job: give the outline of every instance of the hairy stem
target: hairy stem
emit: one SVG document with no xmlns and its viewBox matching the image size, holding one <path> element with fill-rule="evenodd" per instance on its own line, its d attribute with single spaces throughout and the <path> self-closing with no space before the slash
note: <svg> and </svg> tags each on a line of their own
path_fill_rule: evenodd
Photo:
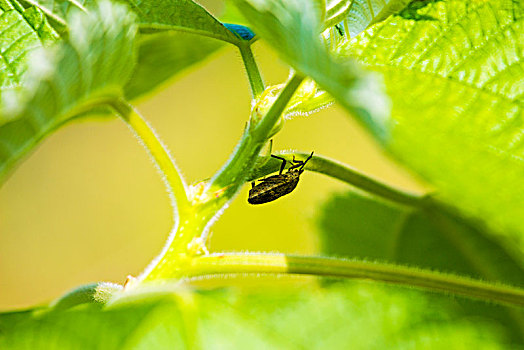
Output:
<svg viewBox="0 0 524 350">
<path fill-rule="evenodd" d="M 267 141 L 273 128 L 277 122 L 292 96 L 303 80 L 303 76 L 294 76 L 289 81 L 267 113 L 262 119 L 248 123 L 244 133 L 238 145 L 229 160 L 207 184 L 199 194 L 193 197 L 189 208 L 181 214 L 179 227 L 172 234 L 160 256 L 156 259 L 140 277 L 140 280 L 153 280 L 178 278 L 184 274 L 185 270 L 198 255 L 204 251 L 208 231 L 210 226 L 226 207 L 229 202 L 245 183 L 245 179 L 251 171 L 263 146 Z"/>
<path fill-rule="evenodd" d="M 248 79 L 251 87 L 253 98 L 255 98 L 260 95 L 264 91 L 265 87 L 257 65 L 252 52 L 250 44 L 246 44 L 238 45 L 244 64 L 246 71 L 248 75 Z"/>
<path fill-rule="evenodd" d="M 173 206 L 177 212 L 176 218 L 180 217 L 180 212 L 185 210 L 190 206 L 187 194 L 187 187 L 167 149 L 161 142 L 153 129 L 141 115 L 130 105 L 124 101 L 112 101 L 111 106 L 116 112 L 128 125 L 138 137 L 155 162 L 164 177 L 167 186 L 171 196 Z"/>
<path fill-rule="evenodd" d="M 315 154 L 313 158 L 307 163 L 305 169 L 323 174 L 338 179 L 351 185 L 361 190 L 397 203 L 410 206 L 419 207 L 424 204 L 425 195 L 412 193 L 388 185 L 365 174 L 354 168 L 331 159 L 321 156 Z M 281 161 L 271 158 L 261 167 L 253 172 L 247 181 L 250 181 L 265 176 L 278 170 L 280 166 Z M 309 156 L 309 153 L 301 152 L 276 152 L 276 154 L 290 161 L 294 155 L 295 159 L 304 160 Z"/>
<path fill-rule="evenodd" d="M 268 139 L 273 128 L 278 121 L 294 93 L 304 79 L 302 76 L 295 75 L 287 83 L 274 103 L 263 118 L 257 122 L 250 121 L 247 126 L 244 134 L 233 154 L 229 160 L 219 172 L 212 178 L 208 187 L 222 188 L 233 185 L 235 186 L 229 190 L 236 192 L 251 171 L 261 149 Z"/>
<path fill-rule="evenodd" d="M 418 288 L 441 293 L 449 293 L 496 303 L 512 306 L 524 307 L 524 289 L 500 284 L 496 284 L 455 275 L 420 269 L 411 268 L 397 265 L 353 260 L 348 260 L 320 257 L 295 256 L 281 254 L 249 253 L 232 253 L 222 254 L 218 253 L 193 259 L 191 265 L 186 266 L 185 273 L 187 278 L 251 273 L 256 274 L 292 274 L 364 279 Z"/>
</svg>

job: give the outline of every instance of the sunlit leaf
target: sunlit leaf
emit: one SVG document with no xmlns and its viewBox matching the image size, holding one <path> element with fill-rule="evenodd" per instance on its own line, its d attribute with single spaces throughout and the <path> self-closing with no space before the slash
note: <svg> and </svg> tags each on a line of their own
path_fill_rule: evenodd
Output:
<svg viewBox="0 0 524 350">
<path fill-rule="evenodd" d="M 0 50 L 2 59 L 0 61 L 0 96 L 5 93 L 19 89 L 24 74 L 27 70 L 29 66 L 28 58 L 35 51 L 54 42 L 58 38 L 56 34 L 49 25 L 41 11 L 34 7 L 24 9 L 14 2 L 13 3 L 7 2 L 0 2 Z M 0 114 L 0 125 L 15 117 L 14 115 L 6 114 Z"/>
<path fill-rule="evenodd" d="M 87 8 L 92 6 L 97 0 L 21 0 L 20 2 L 25 5 L 31 5 L 36 6 L 42 10 L 51 20 L 56 20 L 53 24 L 58 25 L 57 30 L 61 31 L 66 29 L 66 25 L 67 19 L 71 11 L 80 10 L 87 11 Z"/>
<path fill-rule="evenodd" d="M 395 16 L 365 32 L 343 47 L 347 55 L 359 58 L 367 67 L 383 74 L 393 105 L 392 117 L 376 121 L 371 131 L 404 163 L 421 174 L 437 188 L 439 196 L 452 205 L 458 207 L 467 215 L 483 219 L 495 231 L 507 236 L 518 237 L 520 247 L 524 249 L 524 182 L 522 178 L 524 171 L 524 99 L 524 40 L 523 1 L 425 1 L 422 6 L 417 2 L 400 16 Z"/>
<path fill-rule="evenodd" d="M 379 22 L 385 19 L 389 16 L 403 9 L 411 0 L 333 0 L 327 0 L 326 18 L 324 22 L 324 28 L 328 28 L 345 21 L 344 25 L 347 29 L 351 37 L 357 35 L 371 25 Z"/>
</svg>

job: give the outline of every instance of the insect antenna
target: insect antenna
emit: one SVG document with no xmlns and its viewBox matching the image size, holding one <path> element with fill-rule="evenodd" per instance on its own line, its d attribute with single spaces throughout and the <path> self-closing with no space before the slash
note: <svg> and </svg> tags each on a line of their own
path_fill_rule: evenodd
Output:
<svg viewBox="0 0 524 350">
<path fill-rule="evenodd" d="M 306 164 L 313 156 L 314 152 L 315 151 L 311 152 L 310 156 L 301 164 L 299 171 L 301 172 L 303 171 Z"/>
</svg>

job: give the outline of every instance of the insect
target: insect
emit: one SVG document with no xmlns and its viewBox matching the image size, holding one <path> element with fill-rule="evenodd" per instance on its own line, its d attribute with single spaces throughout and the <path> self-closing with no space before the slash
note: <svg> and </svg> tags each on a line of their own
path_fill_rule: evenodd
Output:
<svg viewBox="0 0 524 350">
<path fill-rule="evenodd" d="M 341 25 L 340 24 L 336 24 L 338 25 L 335 25 L 335 27 L 341 37 L 345 36 L 344 35 L 344 32 Z"/>
<path fill-rule="evenodd" d="M 273 201 L 293 191 L 296 187 L 298 183 L 300 175 L 303 173 L 305 165 L 313 157 L 313 151 L 308 158 L 304 161 L 295 160 L 294 155 L 291 163 L 292 163 L 287 172 L 283 173 L 287 162 L 284 158 L 273 155 L 271 157 L 281 160 L 282 162 L 280 169 L 279 174 L 262 179 L 260 183 L 256 185 L 252 182 L 252 187 L 249 192 L 248 202 L 251 204 L 261 204 Z"/>
</svg>

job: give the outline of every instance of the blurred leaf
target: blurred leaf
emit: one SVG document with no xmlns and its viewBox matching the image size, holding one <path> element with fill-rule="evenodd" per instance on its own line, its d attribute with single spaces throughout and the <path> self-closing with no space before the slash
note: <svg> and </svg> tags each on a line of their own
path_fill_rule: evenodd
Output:
<svg viewBox="0 0 524 350">
<path fill-rule="evenodd" d="M 225 23 L 232 23 L 247 26 L 249 25 L 248 21 L 245 18 L 241 13 L 236 6 L 233 6 L 231 2 L 227 1 L 225 3 L 225 9 L 224 11 L 219 17 L 220 20 Z"/>
<path fill-rule="evenodd" d="M 333 98 L 324 91 L 318 88 L 317 84 L 312 80 L 307 77 L 301 84 L 288 103 L 282 115 L 286 119 L 291 119 L 298 116 L 307 116 L 333 104 Z M 273 105 L 286 85 L 287 84 L 277 84 L 279 85 L 268 86 L 263 93 L 259 95 L 252 101 L 251 114 L 253 120 L 259 120 L 264 117 Z M 277 129 L 282 127 L 283 124 L 277 124 Z"/>
<path fill-rule="evenodd" d="M 159 349 L 166 348 L 167 344 L 175 349 L 186 348 L 184 330 L 179 309 L 176 303 L 167 297 L 149 300 L 103 311 L 98 307 L 91 304 L 75 308 L 65 312 L 40 310 L 24 313 L 25 319 L 18 315 L 15 319 L 12 314 L 0 315 L 0 348 L 11 349 L 137 349 Z M 1 322 L 6 315 L 10 322 Z"/>
<path fill-rule="evenodd" d="M 343 63 L 335 60 L 329 53 L 325 44 L 320 41 L 321 20 L 322 14 L 317 3 L 313 0 L 277 0 L 269 2 L 258 0 L 235 0 L 234 2 L 242 13 L 250 22 L 255 32 L 272 45 L 291 66 L 301 73 L 312 78 L 324 89 L 333 96 L 350 111 L 373 127 L 376 119 L 383 120 L 389 113 L 389 108 L 386 97 L 382 92 L 381 85 L 374 75 L 363 71 L 353 62 L 347 60 Z"/>
<path fill-rule="evenodd" d="M 213 333 L 225 332 L 229 319 L 233 324 L 235 318 L 243 321 L 244 328 L 252 332 L 245 339 L 263 339 L 266 345 L 259 348 L 352 349 L 390 349 L 421 348 L 426 349 L 461 348 L 468 349 L 478 346 L 487 348 L 503 346 L 501 340 L 493 342 L 494 328 L 482 319 L 475 320 L 475 324 L 461 318 L 460 310 L 446 303 L 446 297 L 425 295 L 420 292 L 362 283 L 344 283 L 321 291 L 304 288 L 301 292 L 281 290 L 267 291 L 265 295 L 254 293 L 229 299 L 230 308 L 221 310 L 207 308 L 209 317 L 216 321 L 221 319 L 222 327 Z M 485 342 L 482 341 L 482 329 L 487 330 Z M 224 348 L 233 347 L 235 343 L 230 341 Z M 208 328 L 204 328 L 207 334 L 211 332 Z M 231 309 L 237 310 L 234 314 Z"/>
<path fill-rule="evenodd" d="M 442 303 L 442 297 L 426 296 L 419 292 L 361 284 L 344 284 L 324 290 L 311 288 L 268 290 L 248 293 L 234 292 L 210 292 L 200 293 L 181 291 L 165 294 L 158 289 L 151 294 L 124 296 L 104 309 L 82 306 L 63 312 L 43 312 L 25 313 L 26 321 L 10 318 L 16 322 L 6 326 L 2 319 L 10 315 L 0 315 L 0 347 L 9 349 L 28 348 L 62 349 L 66 348 L 83 349 L 166 349 L 195 347 L 205 349 L 247 348 L 252 349 L 385 349 L 423 348 L 428 349 L 454 348 L 503 349 L 512 346 L 496 326 L 480 319 L 469 321 L 455 314 L 455 309 Z"/>
<path fill-rule="evenodd" d="M 0 96 L 5 93 L 9 93 L 18 89 L 23 77 L 29 66 L 28 58 L 34 51 L 43 47 L 55 41 L 58 37 L 57 35 L 48 24 L 43 14 L 37 8 L 33 7 L 24 10 L 20 5 L 13 1 L 0 1 L 0 50 L 2 58 L 0 62 Z M 15 116 L 6 114 L 0 114 L 0 126 L 11 119 Z"/>
<path fill-rule="evenodd" d="M 122 2 L 128 4 L 138 17 L 139 28 L 143 34 L 140 36 L 137 67 L 129 83 L 126 87 L 126 97 L 135 98 L 152 90 L 160 84 L 186 68 L 202 60 L 220 47 L 222 42 L 210 40 L 209 38 L 217 39 L 237 45 L 243 40 L 241 39 L 199 5 L 190 0 L 168 0 L 152 1 L 118 0 Z"/>
<path fill-rule="evenodd" d="M 134 40 L 136 29 L 133 15 L 122 6 L 103 1 L 99 3 L 97 8 L 88 14 L 77 11 L 72 12 L 69 19 L 70 27 L 69 39 L 57 47 L 41 52 L 31 60 L 30 69 L 24 77 L 23 89 L 13 94 L 2 94 L 3 106 L 15 106 L 15 110 L 3 112 L 16 114 L 16 118 L 0 127 L 0 178 L 4 177 L 16 162 L 43 138 L 58 127 L 76 116 L 115 99 L 121 98 L 123 94 L 123 86 L 129 78 L 133 69 L 135 60 Z"/>
<path fill-rule="evenodd" d="M 175 30 L 198 34 L 229 42 L 236 45 L 242 40 L 234 34 L 205 10 L 203 7 L 190 0 L 163 0 L 149 1 L 127 0 L 118 0 L 127 4 L 137 13 L 141 30 L 147 29 L 152 30 Z"/>
<path fill-rule="evenodd" d="M 53 15 L 56 18 L 64 22 L 65 23 L 72 10 L 79 10 L 86 9 L 86 7 L 93 6 L 96 2 L 96 0 L 20 0 L 20 4 L 21 3 L 28 6 L 28 5 L 32 4 L 39 7 L 44 13 Z"/>
<path fill-rule="evenodd" d="M 71 11 L 79 10 L 86 11 L 86 8 L 96 6 L 96 0 L 19 0 L 20 3 L 26 7 L 36 6 L 47 16 L 48 20 L 55 30 L 63 36 L 67 36 L 67 19 Z"/>
<path fill-rule="evenodd" d="M 524 286 L 524 263 L 521 255 L 496 241 L 476 223 L 468 221 L 455 215 L 436 202 L 429 201 L 426 207 L 419 209 L 397 205 L 355 192 L 350 192 L 332 198 L 325 206 L 319 221 L 321 230 L 322 252 L 330 256 L 358 257 L 455 273 L 481 279 L 502 282 L 517 286 Z M 498 312 L 493 312 L 493 308 L 464 301 L 464 314 L 488 316 L 507 326 L 514 337 L 524 344 L 523 332 L 524 314 L 521 310 L 502 309 Z"/>
<path fill-rule="evenodd" d="M 352 37 L 357 35 L 371 25 L 384 20 L 391 15 L 403 9 L 412 0 L 391 0 L 387 1 L 381 0 L 327 0 L 326 18 L 324 22 L 324 28 L 329 28 L 345 20 L 347 21 L 347 27 L 349 31 L 349 35 Z"/>
<path fill-rule="evenodd" d="M 420 209 L 399 205 L 354 192 L 350 192 L 333 198 L 323 208 L 320 224 L 323 232 L 324 252 L 331 256 L 345 256 L 375 259 L 426 268 L 434 268 L 441 271 L 450 272 L 477 278 L 503 282 L 518 286 L 524 286 L 524 260 L 519 253 L 501 245 L 493 237 L 482 230 L 480 225 L 454 215 L 436 202 L 432 202 Z"/>
<path fill-rule="evenodd" d="M 203 35 L 235 44 L 239 43 L 240 39 L 217 20 L 201 6 L 191 0 L 160 0 L 150 1 L 128 0 L 115 0 L 114 3 L 125 3 L 137 16 L 140 29 L 144 31 L 156 31 L 173 30 L 186 32 Z M 98 1 L 92 0 L 30 0 L 51 16 L 65 23 L 71 9 L 85 8 L 90 6 Z"/>
<path fill-rule="evenodd" d="M 176 74 L 193 65 L 207 57 L 223 45 L 219 41 L 193 34 L 167 31 L 155 34 L 140 35 L 138 42 L 138 59 L 135 70 L 129 82 L 125 87 L 125 94 L 127 99 L 133 99 L 156 88 L 161 84 L 165 82 Z"/>
<path fill-rule="evenodd" d="M 496 0 L 468 2 L 460 1 L 427 1 L 423 7 L 414 3 L 415 8 L 403 11 L 412 15 L 395 16 L 371 28 L 342 48 L 349 57 L 357 57 L 369 68 L 382 73 L 393 103 L 391 118 L 376 119 L 371 131 L 400 159 L 411 168 L 419 172 L 437 188 L 440 196 L 451 205 L 458 207 L 467 215 L 483 219 L 493 230 L 507 236 L 518 237 L 520 248 L 524 250 L 524 182 L 522 178 L 524 171 L 524 117 L 523 100 L 524 55 L 523 24 L 524 6 L 522 1 Z M 413 11 L 420 16 L 414 19 Z"/>
<path fill-rule="evenodd" d="M 138 17 L 138 24 L 140 31 L 138 43 L 138 58 L 136 64 L 136 68 L 125 89 L 126 98 L 133 99 L 150 92 L 169 79 L 192 65 L 200 62 L 222 46 L 220 41 L 215 41 L 208 38 L 217 39 L 235 44 L 242 40 L 234 34 L 199 5 L 189 0 L 163 1 L 148 1 L 118 0 L 115 2 L 126 3 Z M 72 2 L 71 0 L 39 0 L 35 2 L 48 14 L 64 22 L 70 10 L 92 4 L 94 0 L 84 0 Z"/>
<path fill-rule="evenodd" d="M 100 282 L 98 283 L 93 283 L 82 285 L 71 290 L 56 300 L 51 303 L 51 307 L 55 310 L 65 310 L 81 304 L 88 304 L 88 303 L 104 305 L 115 292 L 123 290 L 121 285 L 105 282 Z"/>
</svg>

